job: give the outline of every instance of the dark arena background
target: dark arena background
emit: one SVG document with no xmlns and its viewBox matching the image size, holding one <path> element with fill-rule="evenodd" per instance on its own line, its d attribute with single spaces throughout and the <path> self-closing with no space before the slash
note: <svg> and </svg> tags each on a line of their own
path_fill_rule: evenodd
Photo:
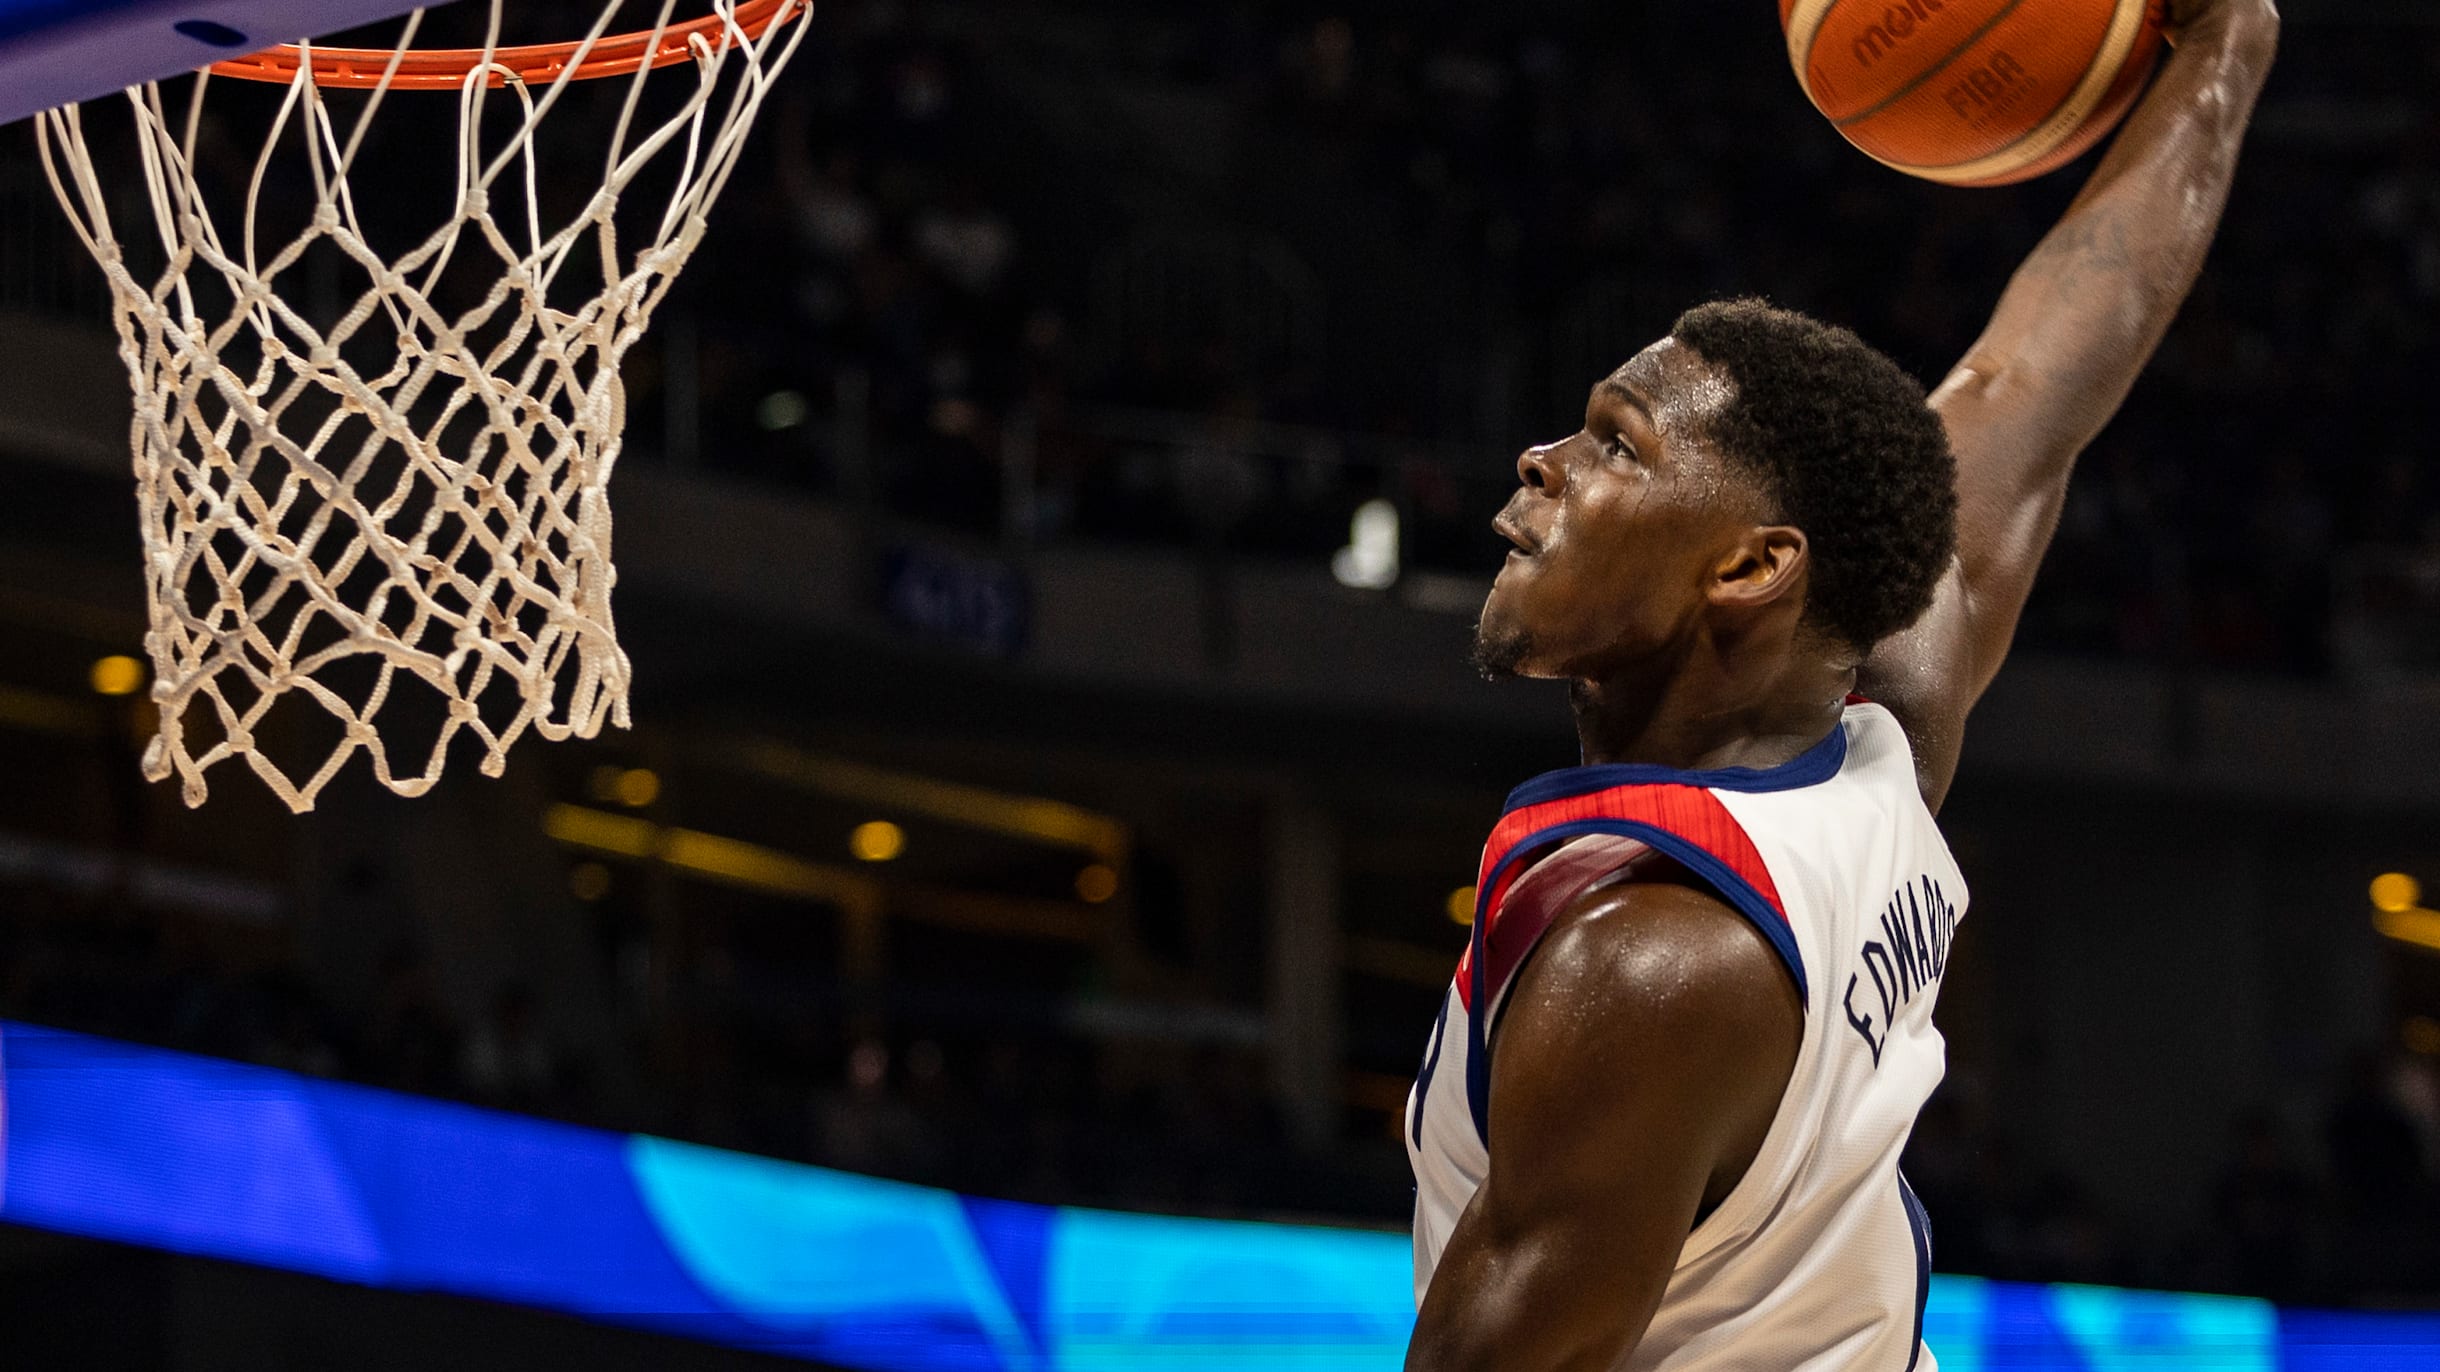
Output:
<svg viewBox="0 0 2440 1372">
<path fill-rule="evenodd" d="M 230 767 L 198 810 L 139 774 L 153 720 L 123 373 L 103 279 L 61 217 L 26 123 L 0 130 L 0 1029 L 8 1134 L 0 1193 L 0 1364 L 64 1370 L 1395 1367 L 1411 1321 L 1402 1105 L 1466 930 L 1482 837 L 1515 782 L 1577 760 L 1559 687 L 1479 681 L 1466 659 L 1519 449 L 1573 430 L 1588 386 L 1700 300 L 1754 293 L 1855 328 L 1929 382 L 1952 365 L 2092 162 L 2010 190 L 1948 191 L 1880 168 L 1837 138 L 1793 81 L 1769 3 L 824 0 L 683 280 L 627 366 L 627 446 L 615 479 L 618 618 L 636 676 L 633 730 L 519 745 L 496 780 L 461 758 L 429 797 L 398 800 L 353 764 L 302 818 Z M 1950 1065 L 1905 1158 L 1937 1232 L 1927 1340 L 1948 1369 L 2440 1367 L 2440 919 L 2420 907 L 2440 862 L 2440 11 L 2421 0 L 2285 0 L 2283 47 L 2204 278 L 2121 416 L 2086 453 L 2010 664 L 1978 711 L 1944 823 L 1973 891 L 1939 1007 Z M 519 21 L 572 37 L 589 8 L 530 3 Z"/>
</svg>

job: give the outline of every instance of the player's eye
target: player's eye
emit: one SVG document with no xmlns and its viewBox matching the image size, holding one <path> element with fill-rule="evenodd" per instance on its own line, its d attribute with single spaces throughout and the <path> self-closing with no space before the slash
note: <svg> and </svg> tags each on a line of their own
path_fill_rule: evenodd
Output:
<svg viewBox="0 0 2440 1372">
<path fill-rule="evenodd" d="M 1621 460 L 1635 461 L 1637 455 L 1622 436 L 1614 434 L 1603 441 L 1603 453 L 1607 456 Z"/>
</svg>

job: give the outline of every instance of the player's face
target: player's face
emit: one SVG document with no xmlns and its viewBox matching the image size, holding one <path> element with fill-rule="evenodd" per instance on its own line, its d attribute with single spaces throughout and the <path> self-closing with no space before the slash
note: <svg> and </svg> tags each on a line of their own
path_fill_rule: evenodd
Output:
<svg viewBox="0 0 2440 1372">
<path fill-rule="evenodd" d="M 1732 395 L 1729 383 L 1676 341 L 1663 339 L 1594 387 L 1581 430 L 1569 439 L 1527 450 L 1517 461 L 1521 486 L 1493 525 L 1514 544 L 1487 600 L 1477 633 L 1476 660 L 1488 674 L 1600 680 L 1667 654 L 1698 629 L 1721 565 L 1767 515 L 1752 481 L 1729 469 L 1708 437 L 1711 419 Z"/>
</svg>

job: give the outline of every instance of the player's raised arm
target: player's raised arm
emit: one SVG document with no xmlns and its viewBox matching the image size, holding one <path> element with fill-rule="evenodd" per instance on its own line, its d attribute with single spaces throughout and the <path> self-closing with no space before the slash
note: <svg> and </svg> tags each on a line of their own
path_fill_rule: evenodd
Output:
<svg viewBox="0 0 2440 1372">
<path fill-rule="evenodd" d="M 1492 1069 L 1488 1174 L 1461 1214 L 1423 1303 L 1407 1361 L 1409 1372 L 1594 1372 L 1617 1365 L 1642 1339 L 1699 1215 L 1733 1188 L 1763 1144 L 1797 1053 L 1805 1013 L 1777 957 L 1751 924 L 1706 891 L 1667 883 L 1636 883 L 1583 897 L 1554 923 L 1508 998 Z"/>
<path fill-rule="evenodd" d="M 1965 715 L 1998 671 L 2057 521 L 2074 460 L 2118 409 L 2165 333 L 2201 268 L 2227 200 L 2243 135 L 2277 46 L 2278 16 L 2273 0 L 2174 0 L 2171 32 L 2176 49 L 2071 209 L 2017 271 L 1984 333 L 1931 398 L 1947 425 L 1959 468 L 1958 558 L 1933 607 L 1915 627 L 1882 643 L 1863 666 L 1860 689 L 1891 706 L 1907 724 L 1927 800 L 1937 807 L 1954 773 Z"/>
</svg>

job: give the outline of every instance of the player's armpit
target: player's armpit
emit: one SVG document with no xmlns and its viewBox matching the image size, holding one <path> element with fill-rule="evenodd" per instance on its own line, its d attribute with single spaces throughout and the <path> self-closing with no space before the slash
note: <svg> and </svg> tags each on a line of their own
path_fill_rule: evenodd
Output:
<svg viewBox="0 0 2440 1372">
<path fill-rule="evenodd" d="M 1419 1372 L 1491 1369 L 1514 1372 L 1609 1368 L 1643 1337 L 1698 1213 L 1726 1196 L 1760 1149 L 1794 1068 L 1805 1016 L 1792 980 L 1758 930 L 1712 894 L 1692 887 L 1639 883 L 1587 895 L 1561 915 L 1519 976 L 1500 1022 L 1492 1062 L 1488 1176 L 1459 1220 L 1424 1300 L 1406 1366 Z"/>
</svg>

